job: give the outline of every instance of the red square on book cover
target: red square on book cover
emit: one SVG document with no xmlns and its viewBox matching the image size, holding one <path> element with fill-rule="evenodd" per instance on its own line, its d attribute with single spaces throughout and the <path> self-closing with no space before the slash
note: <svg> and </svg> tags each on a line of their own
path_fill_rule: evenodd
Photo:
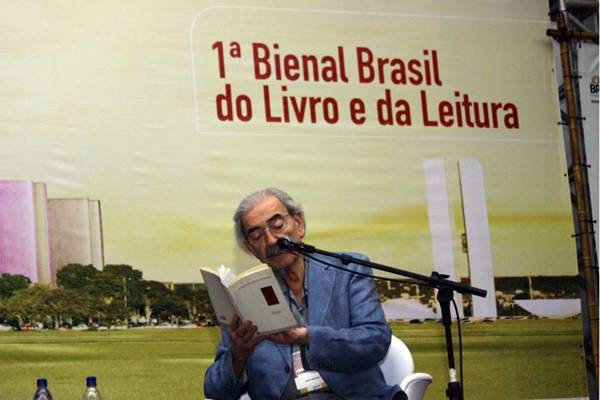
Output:
<svg viewBox="0 0 600 400">
<path fill-rule="evenodd" d="M 279 304 L 278 298 L 277 297 L 272 286 L 268 286 L 260 289 L 266 301 L 269 306 Z"/>
</svg>

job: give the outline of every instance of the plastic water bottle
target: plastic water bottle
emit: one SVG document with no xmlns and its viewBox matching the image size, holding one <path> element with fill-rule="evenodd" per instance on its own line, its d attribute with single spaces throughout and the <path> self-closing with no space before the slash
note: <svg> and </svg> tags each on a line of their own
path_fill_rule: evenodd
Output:
<svg viewBox="0 0 600 400">
<path fill-rule="evenodd" d="M 90 376 L 86 378 L 87 389 L 86 387 L 86 389 L 82 396 L 82 400 L 102 400 L 102 397 L 99 391 L 96 386 L 96 377 L 94 376 Z"/>
<path fill-rule="evenodd" d="M 43 378 L 41 378 L 37 380 L 37 389 L 33 397 L 33 400 L 52 400 L 52 396 L 47 386 L 47 379 Z"/>
</svg>

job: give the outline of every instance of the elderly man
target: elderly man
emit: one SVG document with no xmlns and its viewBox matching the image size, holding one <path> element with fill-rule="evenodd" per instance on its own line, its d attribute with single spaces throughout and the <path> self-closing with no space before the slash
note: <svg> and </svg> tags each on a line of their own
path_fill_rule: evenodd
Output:
<svg viewBox="0 0 600 400">
<path fill-rule="evenodd" d="M 257 329 L 250 321 L 241 322 L 237 315 L 230 326 L 222 330 L 222 341 L 219 345 L 214 363 L 207 370 L 204 384 L 205 396 L 214 399 L 238 399 L 246 390 L 253 399 L 310 399 L 314 400 L 355 399 L 406 399 L 405 393 L 397 386 L 387 386 L 378 364 L 385 355 L 391 339 L 391 332 L 385 320 L 372 279 L 330 267 L 342 264 L 332 257 L 318 256 L 318 261 L 290 251 L 282 251 L 277 245 L 277 238 L 286 237 L 294 241 L 300 241 L 304 238 L 306 226 L 302 207 L 283 191 L 272 187 L 248 195 L 240 204 L 234 216 L 236 237 L 239 245 L 272 268 L 290 302 L 290 307 L 302 326 L 282 333 L 255 337 Z M 351 263 L 345 268 L 365 274 L 372 273 L 369 269 Z"/>
</svg>

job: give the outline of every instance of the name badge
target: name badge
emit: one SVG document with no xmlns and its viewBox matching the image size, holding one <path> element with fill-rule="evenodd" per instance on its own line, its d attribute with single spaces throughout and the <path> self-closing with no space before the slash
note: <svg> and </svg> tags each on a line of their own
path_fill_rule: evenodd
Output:
<svg viewBox="0 0 600 400">
<path fill-rule="evenodd" d="M 298 391 L 303 395 L 313 391 L 327 387 L 327 385 L 318 372 L 319 371 L 307 371 L 303 368 L 300 351 L 297 351 L 292 354 L 294 371 L 294 380 Z"/>
</svg>

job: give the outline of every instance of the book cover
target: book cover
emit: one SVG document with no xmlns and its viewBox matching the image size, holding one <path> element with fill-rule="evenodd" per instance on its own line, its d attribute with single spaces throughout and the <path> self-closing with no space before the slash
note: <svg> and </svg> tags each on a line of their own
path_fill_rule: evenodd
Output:
<svg viewBox="0 0 600 400">
<path fill-rule="evenodd" d="M 232 271 L 222 266 L 217 272 L 204 268 L 201 271 L 205 283 L 219 323 L 227 325 L 231 322 L 234 312 L 238 313 L 243 321 L 251 321 L 258 327 L 257 335 L 263 335 L 283 331 L 298 326 L 298 322 L 291 311 L 288 300 L 284 295 L 279 283 L 271 268 L 263 264 L 248 270 L 236 277 L 232 276 Z"/>
<path fill-rule="evenodd" d="M 221 283 L 221 278 L 217 272 L 206 268 L 201 268 L 201 273 L 211 301 L 218 323 L 222 325 L 228 325 L 231 323 L 233 316 L 236 311 L 233 304 L 226 287 Z"/>
</svg>

